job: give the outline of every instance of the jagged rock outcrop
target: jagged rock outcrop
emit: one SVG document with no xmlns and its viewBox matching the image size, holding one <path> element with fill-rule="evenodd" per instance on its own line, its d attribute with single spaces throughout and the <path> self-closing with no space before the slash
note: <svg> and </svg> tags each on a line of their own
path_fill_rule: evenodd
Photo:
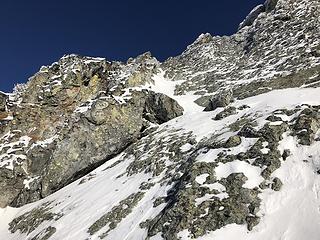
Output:
<svg viewBox="0 0 320 240">
<path fill-rule="evenodd" d="M 297 135 L 300 141 L 300 144 L 305 145 L 311 145 L 316 139 L 315 137 L 318 132 L 320 128 L 320 115 L 319 110 L 320 109 L 311 107 L 312 108 L 307 108 L 302 111 L 299 115 L 293 127 L 296 135 Z"/>
<path fill-rule="evenodd" d="M 183 110 L 176 101 L 163 94 L 145 90 L 136 90 L 130 89 L 151 81 L 147 72 L 153 70 L 153 66 L 148 65 L 148 59 L 153 58 L 147 54 L 129 62 L 140 71 L 134 73 L 125 81 L 111 76 L 124 67 L 117 63 L 110 63 L 102 59 L 96 59 L 77 56 L 67 56 L 51 66 L 42 68 L 30 81 L 23 91 L 15 94 L 20 103 L 12 102 L 13 106 L 9 109 L 15 117 L 6 127 L 11 132 L 1 139 L 2 146 L 1 150 L 2 162 L 0 170 L 2 187 L 1 208 L 9 204 L 13 206 L 20 206 L 47 196 L 94 169 L 122 151 L 140 137 L 143 130 L 147 128 L 146 120 L 159 124 L 163 123 L 183 114 Z M 17 150 L 10 142 L 16 138 Z M 25 181 L 30 181 L 26 189 Z M 18 175 L 13 173 L 18 171 Z"/>
<path fill-rule="evenodd" d="M 265 12 L 266 8 L 265 9 L 265 5 L 258 5 L 257 7 L 252 10 L 246 18 L 239 26 L 239 30 L 243 28 L 243 27 L 250 26 L 252 25 L 257 18 L 261 13 Z"/>
<path fill-rule="evenodd" d="M 266 13 L 270 12 L 275 9 L 275 8 L 277 4 L 278 0 L 266 0 L 264 4 L 259 5 L 252 10 L 248 15 L 244 21 L 239 25 L 239 30 L 247 26 L 251 26 L 255 21 L 261 13 L 268 12 Z"/>
<path fill-rule="evenodd" d="M 226 148 L 230 148 L 235 147 L 240 145 L 242 140 L 240 139 L 242 138 L 236 135 L 235 136 L 231 136 L 226 142 L 224 146 Z"/>
<path fill-rule="evenodd" d="M 265 1 L 264 5 L 266 12 L 270 12 L 270 11 L 274 10 L 279 0 L 266 0 L 266 3 Z"/>
<path fill-rule="evenodd" d="M 1 92 L 0 93 L 0 112 L 4 112 L 6 109 L 6 102 L 8 97 L 7 96 L 7 95 Z"/>
<path fill-rule="evenodd" d="M 174 100 L 163 94 L 157 93 L 153 93 L 155 94 L 150 94 L 147 96 L 145 108 L 145 113 L 144 117 L 151 122 L 160 124 L 168 121 L 183 114 L 183 108 Z"/>
<path fill-rule="evenodd" d="M 197 95 L 214 95 L 222 89 L 233 89 L 234 97 L 238 98 L 238 94 L 252 96 L 276 89 L 311 85 L 319 81 L 315 76 L 319 74 L 317 60 L 314 56 L 319 43 L 319 26 L 317 16 L 319 16 L 319 4 L 316 0 L 309 1 L 305 0 L 299 1 L 277 0 L 279 1 L 267 1 L 264 5 L 267 11 L 262 13 L 254 20 L 253 24 L 242 29 L 232 36 L 214 36 L 202 35 L 179 56 L 170 59 L 163 64 L 168 77 L 178 80 L 183 79 L 188 79 L 176 88 L 176 94 L 184 94 L 193 90 Z"/>
<path fill-rule="evenodd" d="M 226 107 L 230 104 L 233 99 L 233 95 L 232 91 L 224 91 L 216 95 L 211 99 L 209 101 L 206 107 L 205 107 L 204 111 L 212 111 L 220 107 Z"/>
</svg>

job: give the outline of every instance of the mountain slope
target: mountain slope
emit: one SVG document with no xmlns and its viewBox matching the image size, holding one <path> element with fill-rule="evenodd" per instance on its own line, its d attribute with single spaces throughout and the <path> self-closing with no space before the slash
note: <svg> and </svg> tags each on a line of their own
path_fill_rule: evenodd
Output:
<svg viewBox="0 0 320 240">
<path fill-rule="evenodd" d="M 125 63 L 109 62 L 104 59 L 69 55 L 48 67 L 44 67 L 24 86 L 18 86 L 13 94 L 0 94 L 0 168 L 1 210 L 0 239 L 30 239 L 34 240 L 57 239 L 248 239 L 318 239 L 320 219 L 320 152 L 320 88 L 319 19 L 320 2 L 313 0 L 270 0 L 254 9 L 240 26 L 237 33 L 229 37 L 213 37 L 208 34 L 202 35 L 180 55 L 161 63 L 147 53 Z"/>
</svg>

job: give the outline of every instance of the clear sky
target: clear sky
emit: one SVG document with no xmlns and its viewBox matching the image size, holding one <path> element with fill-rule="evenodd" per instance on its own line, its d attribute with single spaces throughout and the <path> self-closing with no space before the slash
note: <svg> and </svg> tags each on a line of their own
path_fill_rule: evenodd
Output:
<svg viewBox="0 0 320 240">
<path fill-rule="evenodd" d="M 263 0 L 129 0 L 0 0 L 0 91 L 11 92 L 14 84 L 24 82 L 44 65 L 48 65 L 57 60 L 65 54 L 74 53 L 84 55 L 105 57 L 109 60 L 126 60 L 147 51 L 151 51 L 153 55 L 162 61 L 171 56 L 175 56 L 179 54 L 202 33 L 209 32 L 214 35 L 229 35 L 235 32 L 239 24 L 253 7 L 264 2 Z"/>
</svg>

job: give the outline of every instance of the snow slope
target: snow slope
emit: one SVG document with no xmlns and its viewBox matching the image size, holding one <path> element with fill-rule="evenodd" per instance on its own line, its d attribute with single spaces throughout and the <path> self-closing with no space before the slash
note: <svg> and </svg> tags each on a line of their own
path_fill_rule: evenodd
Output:
<svg viewBox="0 0 320 240">
<path fill-rule="evenodd" d="M 251 240 L 259 239 L 264 240 L 275 240 L 282 239 L 284 240 L 319 239 L 320 213 L 320 203 L 319 199 L 320 189 L 320 176 L 316 172 L 319 167 L 320 161 L 320 143 L 318 142 L 311 146 L 305 147 L 298 146 L 297 139 L 291 136 L 285 136 L 281 143 L 280 149 L 290 149 L 292 154 L 273 175 L 283 180 L 284 185 L 280 192 L 266 191 L 261 196 L 263 201 L 260 213 L 262 217 L 262 221 L 252 232 L 248 232 L 245 226 L 235 225 L 230 225 L 200 238 L 202 240 L 212 239 L 219 240 L 228 239 Z"/>
</svg>

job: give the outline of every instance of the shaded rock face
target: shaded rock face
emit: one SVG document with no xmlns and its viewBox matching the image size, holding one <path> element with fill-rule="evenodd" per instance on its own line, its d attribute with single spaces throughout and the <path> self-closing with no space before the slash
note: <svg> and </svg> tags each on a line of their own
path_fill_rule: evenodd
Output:
<svg viewBox="0 0 320 240">
<path fill-rule="evenodd" d="M 250 138 L 257 138 L 261 136 L 257 130 L 253 127 L 252 128 L 251 124 L 248 124 L 244 125 L 238 133 L 238 135 L 243 137 Z"/>
<path fill-rule="evenodd" d="M 266 3 L 265 1 L 264 5 L 266 12 L 270 12 L 270 11 L 274 10 L 278 2 L 278 0 L 266 0 Z"/>
<path fill-rule="evenodd" d="M 42 182 L 42 196 L 46 196 L 70 182 L 80 177 L 84 174 L 92 170 L 110 158 L 124 149 L 138 138 L 143 125 L 142 112 L 143 114 L 143 101 L 138 96 L 134 96 L 134 101 L 129 101 L 129 106 L 125 105 L 121 106 L 116 104 L 115 100 L 99 100 L 92 106 L 92 110 L 81 116 L 79 120 L 74 123 L 62 141 L 59 142 L 51 157 L 52 159 L 47 167 L 45 175 Z M 94 152 L 94 156 L 91 154 Z"/>
<path fill-rule="evenodd" d="M 278 2 L 278 0 L 266 0 L 264 4 L 259 5 L 251 11 L 244 21 L 240 24 L 239 29 L 239 30 L 247 26 L 251 26 L 261 13 L 265 12 L 268 13 L 275 9 Z"/>
<path fill-rule="evenodd" d="M 240 137 L 236 135 L 235 136 L 231 136 L 227 141 L 224 146 L 224 147 L 229 148 L 235 147 L 241 144 L 241 140 L 242 141 Z"/>
<path fill-rule="evenodd" d="M 214 98 L 210 99 L 208 104 L 205 108 L 204 111 L 212 111 L 220 107 L 226 107 L 230 104 L 233 99 L 233 95 L 232 91 L 224 91 L 218 94 Z"/>
<path fill-rule="evenodd" d="M 160 124 L 182 115 L 183 110 L 176 101 L 162 94 L 158 94 L 151 92 L 133 92 L 131 98 L 127 104 L 119 105 L 114 99 L 108 100 L 99 100 L 93 105 L 91 111 L 86 112 L 76 123 L 74 123 L 68 134 L 58 145 L 52 156 L 52 160 L 47 168 L 45 176 L 42 182 L 42 196 L 47 196 L 59 188 L 91 171 L 109 159 L 122 151 L 128 146 L 137 140 L 145 127 L 144 123 L 144 119 Z M 156 96 L 156 101 L 152 103 L 152 109 L 148 103 L 151 97 Z M 93 151 L 96 154 L 92 155 Z"/>
<path fill-rule="evenodd" d="M 217 114 L 214 118 L 214 120 L 220 120 L 232 115 L 236 114 L 236 108 L 234 107 L 228 107 L 226 108 L 221 112 Z"/>
<path fill-rule="evenodd" d="M 23 89 L 15 93 L 15 98 L 10 104 L 9 112 L 15 117 L 3 127 L 5 135 L 0 138 L 1 149 L 0 178 L 1 195 L 0 200 L 0 207 L 10 206 L 21 206 L 49 195 L 101 165 L 139 139 L 150 123 L 161 124 L 183 114 L 183 110 L 176 101 L 163 94 L 141 89 L 137 91 L 130 88 L 140 86 L 151 81 L 151 76 L 157 63 L 148 53 L 128 62 L 128 66 L 117 63 L 111 63 L 104 60 L 73 55 L 64 57 L 51 66 L 42 68 Z M 119 79 L 118 74 L 127 72 L 128 77 L 124 79 Z"/>
<path fill-rule="evenodd" d="M 13 202 L 16 197 L 24 187 L 23 182 L 24 177 L 23 173 L 11 173 L 13 172 L 7 169 L 1 169 L 0 174 L 0 187 L 1 191 L 0 200 L 0 207 L 2 208 L 6 207 L 9 203 Z"/>
<path fill-rule="evenodd" d="M 7 98 L 8 98 L 6 94 L 0 92 L 0 112 L 4 112 L 6 109 L 6 104 Z"/>
<path fill-rule="evenodd" d="M 160 124 L 168 121 L 183 114 L 183 108 L 174 100 L 165 95 L 159 93 L 155 93 L 153 94 L 149 94 L 146 100 L 145 113 L 145 118 L 151 122 Z"/>
<path fill-rule="evenodd" d="M 249 26 L 251 26 L 260 14 L 266 10 L 265 5 L 260 5 L 258 6 L 251 11 L 250 13 L 242 23 L 240 24 L 239 29 L 239 30 L 244 27 Z"/>
</svg>

